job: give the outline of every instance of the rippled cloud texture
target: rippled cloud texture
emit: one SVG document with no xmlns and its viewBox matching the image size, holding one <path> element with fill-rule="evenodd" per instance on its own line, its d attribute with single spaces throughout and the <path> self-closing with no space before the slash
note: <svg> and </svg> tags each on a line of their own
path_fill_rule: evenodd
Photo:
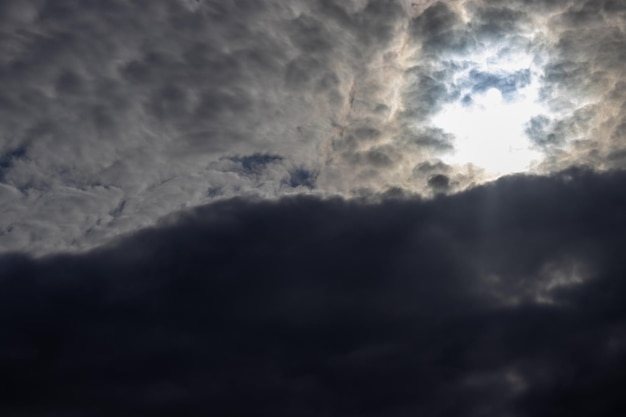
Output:
<svg viewBox="0 0 626 417">
<path fill-rule="evenodd" d="M 250 194 L 271 197 L 294 193 L 369 195 L 395 188 L 410 193 L 454 192 L 482 182 L 481 167 L 458 167 L 442 161 L 442 155 L 455 149 L 455 136 L 430 123 L 430 118 L 448 103 L 464 100 L 463 91 L 479 92 L 498 87 L 506 98 L 527 83 L 530 72 L 487 73 L 468 67 L 470 57 L 484 54 L 515 62 L 521 52 L 534 61 L 541 99 L 550 112 L 529 118 L 525 131 L 544 160 L 536 169 L 545 173 L 581 163 L 602 170 L 624 165 L 625 7 L 623 1 L 450 1 L 446 2 L 354 1 L 80 1 L 6 0 L 1 3 L 0 120 L 0 246 L 5 250 L 26 250 L 36 254 L 93 247 L 123 232 L 137 230 L 176 210 L 225 197 Z M 466 77 L 457 78 L 465 64 Z"/>
<path fill-rule="evenodd" d="M 497 0 L 490 1 L 312 0 L 0 0 L 0 414 L 10 416 L 483 416 L 494 417 L 624 415 L 626 374 L 625 276 L 626 216 L 626 5 L 625 1 Z M 488 171 L 515 144 L 534 157 L 522 170 Z"/>
</svg>

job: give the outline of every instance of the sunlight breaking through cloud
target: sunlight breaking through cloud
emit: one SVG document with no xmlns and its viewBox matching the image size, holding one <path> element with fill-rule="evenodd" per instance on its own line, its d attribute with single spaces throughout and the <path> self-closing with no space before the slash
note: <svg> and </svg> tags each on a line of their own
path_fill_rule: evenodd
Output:
<svg viewBox="0 0 626 417">
<path fill-rule="evenodd" d="M 531 54 L 513 49 L 508 44 L 503 44 L 496 48 L 492 47 L 474 54 L 459 57 L 454 63 L 460 69 L 453 74 L 454 85 L 458 90 L 458 98 L 444 106 L 432 119 L 432 124 L 455 136 L 454 148 L 442 158 L 444 162 L 454 165 L 463 165 L 470 164 L 485 170 L 488 176 L 496 176 L 529 170 L 541 158 L 541 154 L 533 146 L 526 133 L 526 126 L 534 116 L 547 113 L 548 109 L 540 101 L 539 96 L 541 69 L 538 59 Z"/>
</svg>

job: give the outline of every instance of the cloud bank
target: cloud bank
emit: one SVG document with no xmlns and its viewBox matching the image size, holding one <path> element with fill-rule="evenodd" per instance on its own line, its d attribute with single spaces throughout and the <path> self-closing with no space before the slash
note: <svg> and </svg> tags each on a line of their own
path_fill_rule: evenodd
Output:
<svg viewBox="0 0 626 417">
<path fill-rule="evenodd" d="M 624 415 L 626 322 L 623 250 L 626 245 L 626 79 L 626 4 L 620 0 L 290 0 L 3 0 L 0 9 L 0 414 L 19 417 L 86 416 L 546 416 Z"/>
<path fill-rule="evenodd" d="M 61 255 L 36 259 L 17 254 L 0 256 L 0 317 L 2 330 L 0 411 L 13 416 L 86 415 L 93 416 L 146 415 L 403 416 L 416 414 L 446 416 L 557 416 L 618 415 L 625 405 L 622 392 L 626 370 L 623 248 L 626 243 L 625 173 L 600 174 L 574 169 L 549 178 L 516 176 L 449 197 L 425 201 L 392 198 L 379 203 L 297 196 L 273 201 L 229 200 L 188 211 L 160 227 L 148 229 L 103 248 L 80 255 Z"/>
</svg>

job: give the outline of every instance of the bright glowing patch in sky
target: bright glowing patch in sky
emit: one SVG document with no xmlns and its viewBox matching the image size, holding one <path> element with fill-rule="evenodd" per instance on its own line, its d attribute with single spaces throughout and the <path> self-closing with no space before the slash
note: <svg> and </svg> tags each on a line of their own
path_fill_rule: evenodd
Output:
<svg viewBox="0 0 626 417">
<path fill-rule="evenodd" d="M 447 164 L 462 165 L 470 164 L 483 169 L 490 175 L 501 175 L 525 171 L 531 168 L 532 164 L 540 159 L 541 154 L 532 148 L 531 143 L 525 132 L 528 122 L 536 115 L 545 114 L 546 110 L 539 101 L 538 71 L 530 55 L 518 53 L 512 53 L 505 50 L 505 53 L 494 52 L 463 58 L 459 70 L 453 77 L 455 86 L 459 91 L 459 98 L 445 105 L 442 109 L 432 120 L 433 125 L 455 136 L 454 150 L 442 158 Z"/>
</svg>

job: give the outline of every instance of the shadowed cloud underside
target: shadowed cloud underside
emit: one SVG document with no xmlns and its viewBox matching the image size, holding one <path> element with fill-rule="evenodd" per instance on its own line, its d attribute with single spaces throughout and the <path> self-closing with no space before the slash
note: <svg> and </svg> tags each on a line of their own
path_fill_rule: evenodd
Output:
<svg viewBox="0 0 626 417">
<path fill-rule="evenodd" d="M 312 416 L 341 415 L 394 417 L 416 414 L 446 416 L 558 416 L 619 415 L 625 406 L 622 391 L 626 373 L 626 321 L 623 249 L 626 244 L 626 175 L 568 171 L 550 178 L 514 176 L 464 193 L 427 202 L 392 198 L 378 204 L 297 196 L 273 202 L 230 200 L 189 211 L 165 225 L 138 233 L 107 247 L 81 255 L 67 255 L 33 259 L 17 254 L 0 257 L 0 326 L 2 330 L 0 410 L 3 415 L 27 416 L 70 415 L 109 416 L 131 415 Z"/>
</svg>

